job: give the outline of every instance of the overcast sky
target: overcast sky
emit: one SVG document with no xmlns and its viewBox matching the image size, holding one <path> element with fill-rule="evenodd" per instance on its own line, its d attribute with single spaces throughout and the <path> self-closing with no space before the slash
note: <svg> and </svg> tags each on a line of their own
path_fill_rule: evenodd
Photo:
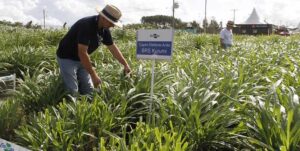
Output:
<svg viewBox="0 0 300 151">
<path fill-rule="evenodd" d="M 45 9 L 46 15 L 46 26 L 62 26 L 66 21 L 68 26 L 72 25 L 77 20 L 83 17 L 97 14 L 94 8 L 98 7 L 102 8 L 108 3 L 119 7 L 123 14 L 122 19 L 123 24 L 132 23 L 139 23 L 142 16 L 160 15 L 172 15 L 172 6 L 173 0 L 0 0 L 0 20 L 17 21 L 26 23 L 32 20 L 35 23 L 43 25 L 43 9 Z M 207 0 L 207 18 L 209 19 L 214 18 L 216 21 L 226 23 L 228 19 L 233 20 L 234 14 L 234 8 L 235 10 L 235 23 L 243 23 L 249 16 L 255 7 L 262 23 L 265 21 L 278 25 L 285 25 L 295 27 L 300 23 L 300 0 Z M 176 0 L 179 4 L 179 8 L 175 10 L 175 17 L 179 18 L 183 21 L 192 21 L 194 20 L 201 23 L 205 16 L 205 0 Z"/>
</svg>

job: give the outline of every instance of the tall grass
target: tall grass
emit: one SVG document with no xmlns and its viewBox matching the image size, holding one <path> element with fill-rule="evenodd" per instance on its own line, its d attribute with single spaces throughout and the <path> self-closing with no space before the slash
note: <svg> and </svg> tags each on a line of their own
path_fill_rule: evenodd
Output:
<svg viewBox="0 0 300 151">
<path fill-rule="evenodd" d="M 173 55 L 171 62 L 156 62 L 155 75 L 154 96 L 150 99 L 151 61 L 135 60 L 135 30 L 113 30 L 116 42 L 133 69 L 132 77 L 127 77 L 122 74 L 122 66 L 114 59 L 106 48 L 102 47 L 91 56 L 97 70 L 103 81 L 101 91 L 96 93 L 93 101 L 89 102 L 83 97 L 73 102 L 64 98 L 65 91 L 60 80 L 55 57 L 56 46 L 60 38 L 67 31 L 56 31 L 30 30 L 14 28 L 1 28 L 0 53 L 0 70 L 13 70 L 18 73 L 17 94 L 0 106 L 0 115 L 4 122 L 0 122 L 0 127 L 7 130 L 0 131 L 1 137 L 8 139 L 34 150 L 292 150 L 299 150 L 299 82 L 299 67 L 300 53 L 299 36 L 284 37 L 274 36 L 262 36 L 258 37 L 248 36 L 234 36 L 235 44 L 232 48 L 225 50 L 219 48 L 219 40 L 218 35 L 192 35 L 182 32 L 175 34 L 175 39 Z M 16 43 L 9 43 L 9 38 Z M 151 116 L 152 122 L 146 121 Z M 150 113 L 150 104 L 153 105 Z"/>
</svg>

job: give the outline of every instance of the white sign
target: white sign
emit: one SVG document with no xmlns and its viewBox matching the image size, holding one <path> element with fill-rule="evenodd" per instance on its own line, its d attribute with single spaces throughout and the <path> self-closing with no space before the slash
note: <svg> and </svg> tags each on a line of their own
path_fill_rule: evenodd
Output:
<svg viewBox="0 0 300 151">
<path fill-rule="evenodd" d="M 140 59 L 165 59 L 170 60 L 172 55 L 173 43 L 173 33 L 174 33 L 172 29 L 162 29 L 158 30 L 138 30 L 137 33 L 137 58 Z"/>
<path fill-rule="evenodd" d="M 0 138 L 0 151 L 31 151 L 23 147 L 17 145 L 13 143 L 7 141 Z"/>
</svg>

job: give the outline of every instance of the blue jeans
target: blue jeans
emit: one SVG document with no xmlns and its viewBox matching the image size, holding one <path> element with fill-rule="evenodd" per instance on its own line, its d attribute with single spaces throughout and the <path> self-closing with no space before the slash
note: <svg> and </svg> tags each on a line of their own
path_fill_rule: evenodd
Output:
<svg viewBox="0 0 300 151">
<path fill-rule="evenodd" d="M 232 44 L 224 44 L 224 49 L 226 49 L 232 46 Z"/>
<path fill-rule="evenodd" d="M 91 95 L 94 87 L 90 76 L 86 69 L 83 66 L 80 61 L 76 61 L 69 59 L 64 59 L 57 57 L 58 62 L 60 69 L 60 73 L 62 77 L 66 88 L 72 96 L 76 96 L 78 93 L 78 92 L 83 95 Z"/>
</svg>

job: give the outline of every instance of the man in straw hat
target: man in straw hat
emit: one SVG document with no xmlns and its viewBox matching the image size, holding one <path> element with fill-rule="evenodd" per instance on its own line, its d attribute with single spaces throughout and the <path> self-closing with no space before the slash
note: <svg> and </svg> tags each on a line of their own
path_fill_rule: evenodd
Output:
<svg viewBox="0 0 300 151">
<path fill-rule="evenodd" d="M 226 28 L 222 29 L 220 33 L 220 39 L 221 47 L 225 49 L 226 49 L 232 46 L 233 44 L 233 37 L 232 30 L 234 26 L 234 22 L 229 20 L 227 23 Z"/>
<path fill-rule="evenodd" d="M 93 92 L 93 88 L 98 86 L 102 83 L 101 79 L 93 67 L 90 59 L 89 54 L 93 53 L 99 46 L 102 43 L 107 46 L 107 47 L 115 58 L 124 66 L 124 73 L 127 74 L 131 72 L 131 70 L 127 62 L 124 58 L 118 47 L 114 44 L 109 27 L 120 26 L 119 20 L 121 16 L 120 10 L 116 7 L 112 5 L 107 5 L 100 11 L 98 11 L 99 15 L 91 16 L 83 18 L 77 21 L 70 29 L 60 42 L 57 51 L 57 58 L 60 69 L 61 76 L 67 89 L 71 94 L 73 96 L 79 93 L 83 95 L 89 95 Z"/>
</svg>

